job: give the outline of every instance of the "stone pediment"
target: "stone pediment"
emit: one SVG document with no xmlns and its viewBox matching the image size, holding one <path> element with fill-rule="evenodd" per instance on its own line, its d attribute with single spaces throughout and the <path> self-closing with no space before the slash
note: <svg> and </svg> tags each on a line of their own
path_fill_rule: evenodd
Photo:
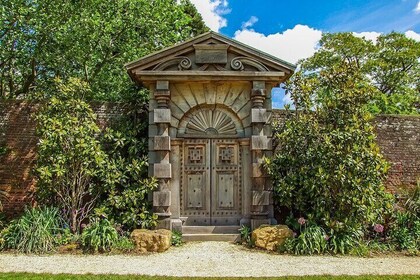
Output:
<svg viewBox="0 0 420 280">
<path fill-rule="evenodd" d="M 150 80 L 158 80 L 162 75 L 168 80 L 188 80 L 211 76 L 226 79 L 231 79 L 235 77 L 242 79 L 249 77 L 260 77 L 261 80 L 270 80 L 281 81 L 286 79 L 291 76 L 296 66 L 234 40 L 214 32 L 208 32 L 185 42 L 149 55 L 125 65 L 130 76 L 139 83 Z"/>
</svg>

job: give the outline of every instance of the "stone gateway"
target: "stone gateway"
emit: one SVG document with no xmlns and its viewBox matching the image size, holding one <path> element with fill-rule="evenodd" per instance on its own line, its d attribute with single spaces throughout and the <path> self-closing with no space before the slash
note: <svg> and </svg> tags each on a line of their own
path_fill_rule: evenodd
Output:
<svg viewBox="0 0 420 280">
<path fill-rule="evenodd" d="M 209 32 L 190 40 L 142 58 L 126 65 L 129 74 L 136 83 L 143 85 L 150 90 L 149 121 L 149 175 L 157 178 L 159 182 L 158 190 L 153 193 L 153 210 L 159 217 L 159 228 L 182 230 L 187 227 L 234 227 L 244 224 L 256 228 L 262 224 L 273 224 L 272 187 L 262 167 L 263 157 L 271 157 L 271 114 L 272 108 L 271 89 L 288 79 L 293 73 L 295 66 L 279 59 L 214 32 Z"/>
</svg>

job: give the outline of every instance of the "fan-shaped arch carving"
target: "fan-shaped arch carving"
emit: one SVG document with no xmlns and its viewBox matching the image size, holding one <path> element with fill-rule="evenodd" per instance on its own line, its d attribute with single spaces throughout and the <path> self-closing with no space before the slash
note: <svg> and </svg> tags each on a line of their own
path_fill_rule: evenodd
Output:
<svg viewBox="0 0 420 280">
<path fill-rule="evenodd" d="M 223 105 L 211 106 L 196 106 L 184 115 L 179 124 L 178 137 L 204 137 L 208 138 L 243 137 L 244 131 L 241 120 L 228 108 Z"/>
</svg>

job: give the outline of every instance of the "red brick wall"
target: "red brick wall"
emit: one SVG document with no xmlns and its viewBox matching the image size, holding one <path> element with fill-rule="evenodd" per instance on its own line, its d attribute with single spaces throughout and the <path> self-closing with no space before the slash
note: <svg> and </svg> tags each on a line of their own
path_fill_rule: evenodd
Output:
<svg viewBox="0 0 420 280">
<path fill-rule="evenodd" d="M 4 210 L 7 216 L 15 216 L 22 211 L 24 205 L 34 203 L 33 196 L 34 187 L 36 183 L 32 175 L 32 171 L 35 161 L 37 139 L 35 135 L 35 130 L 36 124 L 34 116 L 41 105 L 27 101 L 0 101 L 0 147 L 6 146 L 7 150 L 6 154 L 0 156 L 0 190 L 6 190 L 9 195 L 7 200 L 3 202 Z M 100 127 L 104 127 L 108 124 L 110 120 L 122 114 L 125 108 L 124 104 L 112 103 L 95 103 L 91 105 L 97 116 L 97 121 Z"/>
<path fill-rule="evenodd" d="M 1 101 L 0 106 L 0 147 L 6 145 L 8 149 L 7 153 L 0 157 L 0 189 L 9 192 L 9 200 L 4 202 L 5 213 L 9 216 L 15 216 L 20 213 L 25 205 L 33 202 L 33 193 L 35 182 L 31 174 L 36 154 L 36 142 L 34 113 L 38 110 L 40 105 L 26 101 Z M 393 190 L 401 186 L 406 187 L 415 185 L 420 176 L 420 116 L 378 116 L 374 122 L 377 133 L 377 140 L 382 152 L 387 160 L 392 164 L 388 176 L 387 187 Z M 106 127 L 110 120 L 122 114 L 125 109 L 124 104 L 116 104 L 104 103 L 91 105 L 98 116 L 98 124 L 102 127 Z M 284 112 L 280 110 L 274 110 L 273 119 L 284 119 Z"/>
<path fill-rule="evenodd" d="M 376 117 L 374 121 L 377 137 L 377 141 L 382 153 L 391 165 L 389 170 L 386 184 L 388 188 L 394 191 L 401 187 L 414 187 L 420 179 L 420 116 L 383 115 Z"/>
</svg>

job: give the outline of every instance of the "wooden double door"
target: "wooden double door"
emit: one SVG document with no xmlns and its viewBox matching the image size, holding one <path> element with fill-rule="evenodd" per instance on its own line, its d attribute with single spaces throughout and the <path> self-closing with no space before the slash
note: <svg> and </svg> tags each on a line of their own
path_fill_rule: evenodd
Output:
<svg viewBox="0 0 420 280">
<path fill-rule="evenodd" d="M 242 183 L 241 176 L 241 151 L 237 140 L 233 139 L 185 139 L 183 145 L 181 188 L 181 215 L 187 218 L 186 225 L 239 225 L 241 217 L 241 187 Z"/>
</svg>

